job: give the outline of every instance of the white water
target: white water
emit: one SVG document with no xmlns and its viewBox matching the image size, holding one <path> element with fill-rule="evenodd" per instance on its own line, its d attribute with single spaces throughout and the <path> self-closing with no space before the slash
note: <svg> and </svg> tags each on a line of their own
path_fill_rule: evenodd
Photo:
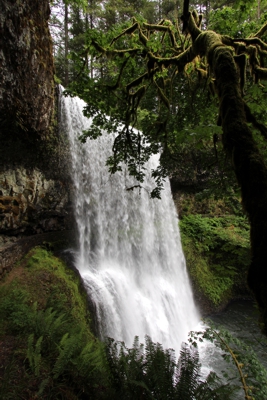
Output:
<svg viewBox="0 0 267 400">
<path fill-rule="evenodd" d="M 179 353 L 181 342 L 187 340 L 187 333 L 194 328 L 199 320 L 199 316 L 193 301 L 192 292 L 186 269 L 178 227 L 178 220 L 168 181 L 160 199 L 150 199 L 149 194 L 154 184 L 148 173 L 159 162 L 157 156 L 152 157 L 147 167 L 148 174 L 141 190 L 125 190 L 138 183 L 124 171 L 111 176 L 105 164 L 111 152 L 114 136 L 105 134 L 97 140 L 88 140 L 84 146 L 77 139 L 83 129 L 88 128 L 90 121 L 82 115 L 82 110 L 84 105 L 83 101 L 77 98 L 63 97 L 61 101 L 61 126 L 68 132 L 71 148 L 73 181 L 75 192 L 74 202 L 79 238 L 79 253 L 77 257 L 76 264 L 85 282 L 89 295 L 95 305 L 101 337 L 110 336 L 117 340 L 123 340 L 128 346 L 132 345 L 135 334 L 143 343 L 145 335 L 149 335 L 154 342 L 159 342 L 166 348 L 172 347 Z"/>
</svg>

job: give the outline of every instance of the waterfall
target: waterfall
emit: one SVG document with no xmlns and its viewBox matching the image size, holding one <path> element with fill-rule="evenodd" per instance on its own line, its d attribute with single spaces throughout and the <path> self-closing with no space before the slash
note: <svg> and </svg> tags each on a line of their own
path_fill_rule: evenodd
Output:
<svg viewBox="0 0 267 400">
<path fill-rule="evenodd" d="M 165 183 L 160 200 L 150 198 L 150 192 L 155 185 L 149 173 L 158 164 L 158 156 L 152 156 L 147 166 L 147 175 L 141 189 L 126 190 L 138 183 L 124 170 L 111 176 L 105 164 L 111 152 L 114 134 L 105 134 L 97 140 L 88 140 L 86 144 L 81 144 L 77 138 L 90 124 L 90 120 L 83 116 L 84 102 L 78 98 L 61 97 L 61 128 L 68 132 L 70 142 L 73 182 L 75 194 L 74 204 L 79 238 L 79 250 L 76 260 L 76 265 L 83 279 L 89 295 L 95 307 L 101 337 L 110 336 L 117 340 L 123 340 L 130 347 L 136 334 L 143 343 L 145 335 L 149 335 L 153 341 L 161 343 L 164 348 L 173 348 L 179 352 L 181 342 L 186 340 L 188 332 L 194 328 L 200 319 L 194 303 L 190 284 L 183 255 L 178 227 L 178 219 L 171 193 L 169 181 Z"/>
</svg>

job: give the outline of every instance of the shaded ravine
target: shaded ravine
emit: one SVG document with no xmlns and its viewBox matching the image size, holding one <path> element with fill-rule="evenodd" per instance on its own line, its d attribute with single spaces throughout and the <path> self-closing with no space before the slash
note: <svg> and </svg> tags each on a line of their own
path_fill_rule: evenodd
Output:
<svg viewBox="0 0 267 400">
<path fill-rule="evenodd" d="M 110 175 L 105 164 L 111 152 L 114 134 L 104 134 L 99 139 L 82 144 L 78 141 L 78 137 L 90 124 L 90 120 L 83 116 L 82 111 L 84 104 L 81 99 L 62 96 L 60 104 L 61 128 L 68 132 L 70 142 L 73 184 L 75 193 L 74 204 L 79 240 L 79 249 L 76 259 L 76 265 L 83 279 L 91 300 L 94 304 L 101 337 L 110 336 L 117 340 L 123 340 L 130 346 L 137 334 L 142 342 L 147 334 L 155 342 L 159 342 L 165 347 L 172 347 L 179 353 L 181 342 L 186 340 L 188 332 L 195 327 L 200 318 L 194 302 L 181 245 L 177 216 L 171 193 L 169 182 L 166 182 L 160 200 L 150 198 L 149 194 L 154 184 L 149 172 L 158 164 L 158 156 L 152 156 L 147 166 L 147 174 L 141 190 L 126 190 L 137 183 L 125 171 Z"/>
</svg>

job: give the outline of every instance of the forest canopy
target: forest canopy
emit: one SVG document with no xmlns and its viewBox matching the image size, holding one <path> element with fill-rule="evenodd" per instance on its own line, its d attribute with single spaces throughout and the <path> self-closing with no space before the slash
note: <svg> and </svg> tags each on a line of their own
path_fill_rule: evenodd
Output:
<svg viewBox="0 0 267 400">
<path fill-rule="evenodd" d="M 130 172 L 142 184 L 146 159 L 152 154 L 160 152 L 160 166 L 152 173 L 157 183 L 151 197 L 159 197 L 163 178 L 175 172 L 181 162 L 188 162 L 184 154 L 196 153 L 204 148 L 210 148 L 209 157 L 204 158 L 204 170 L 213 164 L 215 168 L 214 176 L 224 176 L 223 188 L 227 189 L 227 178 L 220 172 L 225 153 L 241 190 L 242 204 L 250 222 L 252 258 L 248 279 L 262 312 L 263 323 L 267 326 L 267 248 L 265 242 L 267 235 L 267 173 L 265 161 L 267 130 L 264 124 L 266 119 L 266 87 L 264 83 L 267 76 L 266 62 L 267 46 L 265 41 L 267 29 L 266 1 L 247 2 L 242 0 L 234 2 L 221 1 L 203 2 L 191 1 L 189 13 L 188 2 L 160 2 L 154 13 L 147 12 L 151 2 L 124 2 L 116 7 L 112 1 L 104 3 L 94 3 L 95 8 L 89 8 L 81 2 L 72 5 L 71 10 L 77 17 L 71 27 L 66 26 L 65 33 L 72 29 L 71 40 L 65 40 L 65 64 L 60 73 L 67 86 L 66 94 L 81 96 L 86 102 L 85 115 L 93 117 L 93 124 L 89 130 L 81 134 L 81 140 L 98 137 L 103 129 L 109 132 L 118 131 L 113 147 L 113 155 L 108 161 L 111 173 L 119 170 L 122 163 L 127 163 Z M 78 22 L 84 6 L 86 11 L 83 23 Z M 69 7 L 65 3 L 65 17 Z M 131 12 L 142 9 L 143 13 Z"/>
</svg>

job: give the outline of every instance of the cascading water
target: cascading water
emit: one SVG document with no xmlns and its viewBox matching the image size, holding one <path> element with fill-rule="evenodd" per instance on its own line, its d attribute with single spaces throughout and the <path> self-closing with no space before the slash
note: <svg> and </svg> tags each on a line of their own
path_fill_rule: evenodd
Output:
<svg viewBox="0 0 267 400">
<path fill-rule="evenodd" d="M 111 152 L 114 135 L 105 134 L 97 140 L 90 140 L 84 145 L 78 141 L 78 137 L 90 124 L 90 120 L 83 116 L 84 102 L 78 98 L 61 98 L 61 128 L 68 132 L 71 149 L 73 182 L 75 189 L 75 198 L 74 202 L 79 238 L 79 252 L 76 262 L 89 294 L 95 306 L 101 337 L 110 336 L 117 340 L 123 340 L 128 346 L 132 345 L 135 335 L 139 336 L 141 342 L 147 334 L 155 342 L 159 342 L 165 347 L 171 347 L 179 352 L 181 342 L 186 340 L 188 332 L 196 326 L 199 316 L 194 303 L 181 246 L 177 216 L 168 181 L 161 195 L 161 200 L 150 198 L 149 194 L 154 184 L 148 172 L 158 164 L 158 156 L 153 156 L 147 166 L 148 174 L 141 190 L 126 190 L 137 184 L 127 173 L 126 169 L 111 176 L 105 164 Z"/>
</svg>

